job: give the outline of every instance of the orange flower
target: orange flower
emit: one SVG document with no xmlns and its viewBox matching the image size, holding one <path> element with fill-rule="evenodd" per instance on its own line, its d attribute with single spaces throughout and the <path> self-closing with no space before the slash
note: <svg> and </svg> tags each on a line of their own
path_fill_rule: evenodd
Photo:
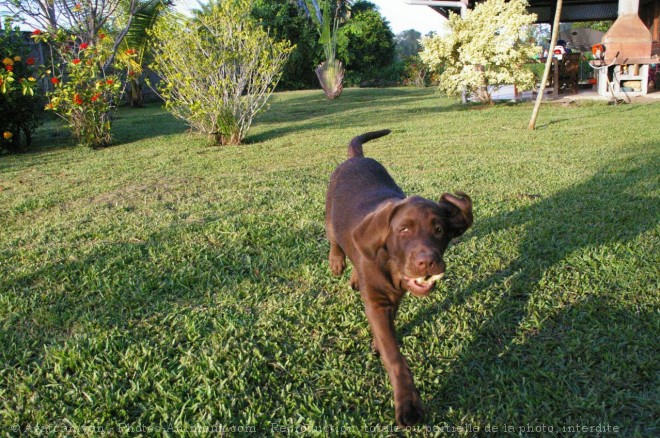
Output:
<svg viewBox="0 0 660 438">
<path fill-rule="evenodd" d="M 59 79 L 55 77 L 52 77 L 50 80 L 50 82 L 54 85 L 58 84 L 59 83 Z"/>
<path fill-rule="evenodd" d="M 75 65 L 77 65 L 82 61 L 78 58 L 74 59 L 73 59 L 72 63 Z"/>
<path fill-rule="evenodd" d="M 26 61 L 27 65 L 34 65 L 36 61 L 35 60 L 33 57 L 29 57 Z"/>
<path fill-rule="evenodd" d="M 5 67 L 7 71 L 12 72 L 14 69 L 13 65 L 6 65 Z"/>
<path fill-rule="evenodd" d="M 133 55 L 137 54 L 137 50 L 135 49 L 128 49 L 127 51 L 126 49 L 126 54 L 129 55 Z"/>
<path fill-rule="evenodd" d="M 6 140 L 8 140 L 12 138 L 14 134 L 9 131 L 5 131 L 3 134 L 3 138 Z"/>
<path fill-rule="evenodd" d="M 43 32 L 39 29 L 35 29 L 32 33 L 32 35 L 41 35 Z"/>
<path fill-rule="evenodd" d="M 80 95 L 79 94 L 75 94 L 74 97 L 73 102 L 78 105 L 82 105 L 83 103 L 83 101 Z"/>
<path fill-rule="evenodd" d="M 79 48 L 81 49 L 79 50 L 83 50 L 89 47 L 89 43 L 82 43 Z"/>
<path fill-rule="evenodd" d="M 95 102 L 101 97 L 101 93 L 97 93 L 95 94 L 91 97 L 91 101 L 94 102 Z"/>
<path fill-rule="evenodd" d="M 111 85 L 115 82 L 111 79 L 107 79 L 106 82 L 107 85 Z"/>
</svg>

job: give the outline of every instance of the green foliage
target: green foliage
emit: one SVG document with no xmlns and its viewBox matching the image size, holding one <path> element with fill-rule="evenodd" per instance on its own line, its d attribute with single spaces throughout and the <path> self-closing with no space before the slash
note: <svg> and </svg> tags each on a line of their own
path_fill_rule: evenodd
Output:
<svg viewBox="0 0 660 438">
<path fill-rule="evenodd" d="M 48 44 L 57 55 L 46 75 L 53 88 L 47 95 L 49 102 L 45 108 L 54 112 L 68 123 L 74 136 L 80 144 L 94 148 L 101 148 L 110 145 L 112 141 L 111 129 L 114 112 L 124 88 L 121 78 L 116 74 L 111 74 L 106 71 L 106 63 L 111 56 L 116 59 L 115 70 L 127 68 L 136 53 L 132 50 L 117 57 L 114 54 L 114 39 L 101 32 L 92 40 L 84 40 L 61 29 L 55 32 L 35 31 L 33 37 L 36 41 Z"/>
<path fill-rule="evenodd" d="M 128 103 L 131 107 L 143 107 L 143 69 L 150 61 L 149 57 L 150 53 L 149 49 L 150 41 L 148 32 L 166 12 L 172 5 L 171 0 L 141 0 L 137 1 L 120 1 L 114 26 L 124 29 L 125 36 L 120 42 L 118 49 L 119 53 L 135 52 L 136 56 L 131 59 L 131 64 L 127 73 L 127 85 L 126 96 Z"/>
<path fill-rule="evenodd" d="M 612 25 L 613 21 L 606 20 L 602 21 L 577 22 L 572 23 L 572 28 L 588 28 L 596 30 L 603 32 L 607 32 Z"/>
<path fill-rule="evenodd" d="M 348 13 L 345 8 L 348 2 L 340 0 L 336 1 L 336 3 L 332 0 L 300 0 L 299 5 L 306 11 L 308 16 L 316 26 L 319 36 L 319 42 L 323 48 L 325 56 L 325 61 L 318 66 L 315 71 L 318 79 L 328 100 L 332 100 L 339 97 L 343 90 L 343 84 L 345 68 L 342 62 L 336 57 L 337 53 L 337 39 L 340 23 L 348 17 Z"/>
<path fill-rule="evenodd" d="M 459 97 L 464 90 L 477 95 L 481 101 L 492 102 L 491 95 L 492 89 L 507 84 L 516 85 L 520 90 L 529 89 L 534 85 L 534 75 L 523 66 L 537 53 L 536 45 L 530 41 L 527 29 L 536 19 L 536 15 L 527 13 L 527 0 L 487 0 L 486 2 L 477 4 L 473 10 L 468 10 L 464 19 L 455 14 L 450 15 L 449 26 L 451 32 L 445 37 L 436 36 L 424 38 L 422 42 L 424 49 L 419 56 L 433 69 L 444 66 L 444 71 L 440 77 L 440 89 L 453 97 Z"/>
<path fill-rule="evenodd" d="M 172 13 L 152 30 L 154 59 L 153 67 L 161 79 L 159 90 L 172 114 L 188 122 L 194 130 L 207 135 L 216 144 L 239 144 L 245 137 L 254 117 L 263 109 L 279 78 L 283 66 L 292 49 L 288 41 L 274 42 L 250 14 L 252 9 L 252 0 L 230 0 L 211 3 L 206 10 L 199 13 L 191 21 Z"/>
<path fill-rule="evenodd" d="M 282 74 L 277 86 L 277 90 L 307 89 L 318 86 L 318 80 L 313 69 L 323 60 L 323 51 L 318 39 L 317 27 L 306 17 L 303 11 L 289 0 L 256 0 L 253 5 L 252 14 L 269 33 L 270 37 L 279 42 L 290 41 L 295 47 L 288 58 L 282 70 Z"/>
<path fill-rule="evenodd" d="M 404 60 L 405 65 L 404 74 L 404 84 L 419 87 L 424 87 L 429 85 L 431 78 L 431 73 L 425 63 L 421 59 L 419 55 L 415 55 L 409 56 Z"/>
<path fill-rule="evenodd" d="M 344 60 L 347 74 L 357 74 L 363 79 L 375 79 L 382 75 L 382 71 L 391 65 L 394 61 L 395 49 L 394 36 L 387 22 L 378 11 L 375 5 L 366 1 L 359 1 L 353 4 L 351 18 L 338 30 L 337 44 L 338 58 Z"/>
<path fill-rule="evenodd" d="M 18 152 L 30 145 L 32 134 L 39 124 L 43 110 L 43 96 L 37 84 L 38 73 L 35 59 L 30 56 L 26 45 L 18 28 L 12 29 L 11 22 L 7 21 L 5 27 L 0 29 L 0 149 L 5 149 L 11 152 Z"/>
</svg>

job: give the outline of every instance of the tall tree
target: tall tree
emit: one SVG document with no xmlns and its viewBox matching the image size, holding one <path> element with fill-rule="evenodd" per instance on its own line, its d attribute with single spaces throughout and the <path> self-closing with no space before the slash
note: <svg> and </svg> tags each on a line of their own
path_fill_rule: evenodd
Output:
<svg viewBox="0 0 660 438">
<path fill-rule="evenodd" d="M 387 22 L 378 11 L 377 5 L 363 0 L 353 3 L 350 20 L 338 30 L 338 56 L 345 61 L 347 70 L 363 74 L 378 72 L 393 63 L 395 51 L 394 35 Z"/>
<path fill-rule="evenodd" d="M 282 76 L 278 84 L 278 89 L 305 89 L 312 88 L 318 85 L 318 79 L 313 69 L 323 61 L 323 51 L 318 39 L 317 29 L 303 10 L 289 0 L 256 0 L 253 5 L 252 15 L 275 41 L 290 41 L 295 47 L 283 68 Z"/>
<path fill-rule="evenodd" d="M 420 41 L 422 36 L 421 33 L 413 29 L 409 29 L 401 32 L 395 36 L 396 52 L 398 57 L 402 59 L 418 54 L 421 49 L 422 49 Z"/>
</svg>

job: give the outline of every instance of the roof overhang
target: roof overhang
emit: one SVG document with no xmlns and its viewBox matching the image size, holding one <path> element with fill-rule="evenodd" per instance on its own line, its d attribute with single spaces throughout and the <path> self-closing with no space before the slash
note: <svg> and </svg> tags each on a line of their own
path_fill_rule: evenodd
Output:
<svg viewBox="0 0 660 438">
<path fill-rule="evenodd" d="M 561 22 L 614 20 L 617 18 L 618 4 L 618 0 L 564 0 L 562 9 Z M 450 11 L 457 12 L 464 4 L 469 8 L 473 8 L 475 4 L 484 0 L 404 0 L 404 3 L 428 6 L 446 17 Z M 529 6 L 528 10 L 537 15 L 537 23 L 549 23 L 553 21 L 556 4 L 556 0 L 528 0 Z"/>
</svg>

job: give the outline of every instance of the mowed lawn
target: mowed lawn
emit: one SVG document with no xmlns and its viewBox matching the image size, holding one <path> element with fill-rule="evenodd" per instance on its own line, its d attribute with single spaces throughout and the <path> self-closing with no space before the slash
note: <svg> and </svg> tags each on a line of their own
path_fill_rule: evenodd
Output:
<svg viewBox="0 0 660 438">
<path fill-rule="evenodd" d="M 475 225 L 446 253 L 447 277 L 428 299 L 405 298 L 397 320 L 398 335 L 426 407 L 426 420 L 413 434 L 439 435 L 493 432 L 532 435 L 536 432 L 591 435 L 600 430 L 642 436 L 660 434 L 660 293 L 660 103 L 608 106 L 604 103 L 544 104 L 536 131 L 526 130 L 532 104 L 501 104 L 490 107 L 462 106 L 427 89 L 347 90 L 338 101 L 327 102 L 320 91 L 276 93 L 268 112 L 256 121 L 244 146 L 210 147 L 157 105 L 144 109 L 119 111 L 115 126 L 116 146 L 96 151 L 73 146 L 64 127 L 49 121 L 36 133 L 36 152 L 0 158 L 0 435 L 32 434 L 57 435 L 183 435 L 219 431 L 232 435 L 385 435 L 394 428 L 394 410 L 390 385 L 379 358 L 370 351 L 370 334 L 360 298 L 348 285 L 349 272 L 337 279 L 328 272 L 323 210 L 328 175 L 345 157 L 348 140 L 368 130 L 391 128 L 393 134 L 365 145 L 366 154 L 382 162 L 406 192 L 437 200 L 444 192 L 466 191 L 474 199 Z"/>
</svg>

